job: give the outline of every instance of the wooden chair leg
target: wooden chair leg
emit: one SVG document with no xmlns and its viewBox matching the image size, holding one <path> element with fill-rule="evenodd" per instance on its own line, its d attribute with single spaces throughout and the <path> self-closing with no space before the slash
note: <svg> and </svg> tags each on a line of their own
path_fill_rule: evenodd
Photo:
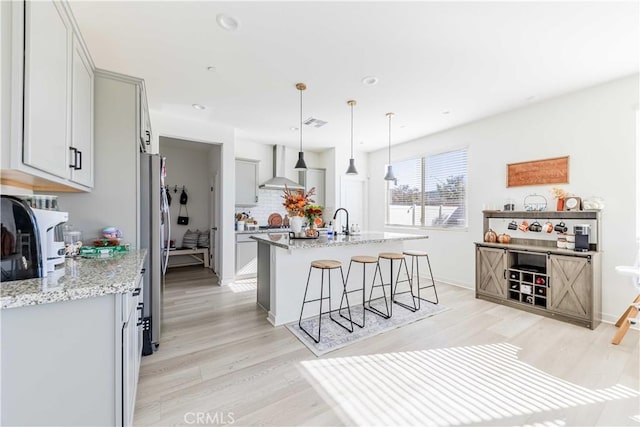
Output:
<svg viewBox="0 0 640 427">
<path fill-rule="evenodd" d="M 630 306 L 626 313 L 627 315 L 623 320 L 621 317 L 622 322 L 619 327 L 619 328 L 612 341 L 612 344 L 617 345 L 620 343 L 630 327 L 630 323 L 628 320 L 629 318 L 633 318 L 638 315 L 638 309 L 634 306 Z"/>
<path fill-rule="evenodd" d="M 638 295 L 634 300 L 632 303 L 618 320 L 615 324 L 616 327 L 620 327 L 623 323 L 629 316 L 630 311 L 634 308 L 633 305 L 634 304 L 640 303 L 640 295 Z"/>
</svg>

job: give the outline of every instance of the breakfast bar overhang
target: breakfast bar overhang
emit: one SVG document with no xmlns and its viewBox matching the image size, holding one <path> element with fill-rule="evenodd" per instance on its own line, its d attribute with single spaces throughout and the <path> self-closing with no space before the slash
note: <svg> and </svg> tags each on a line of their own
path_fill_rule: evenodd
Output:
<svg viewBox="0 0 640 427">
<path fill-rule="evenodd" d="M 258 242 L 257 273 L 257 303 L 268 312 L 267 320 L 275 326 L 279 326 L 298 320 L 310 264 L 313 260 L 329 259 L 341 261 L 346 279 L 351 256 L 366 255 L 377 257 L 380 252 L 403 252 L 404 241 L 411 240 L 427 239 L 428 235 L 408 234 L 385 232 L 364 232 L 356 235 L 322 235 L 315 239 L 290 239 L 288 233 L 269 233 L 251 237 Z M 354 266 L 351 270 L 348 282 L 351 289 L 362 285 L 363 268 Z M 391 274 L 397 274 L 396 270 L 390 273 L 388 265 L 381 265 L 382 274 L 386 284 Z M 366 285 L 369 290 L 373 277 L 373 269 L 365 271 Z M 332 287 L 338 292 L 339 276 L 332 276 Z M 338 309 L 339 300 L 337 297 L 332 303 L 332 309 Z M 358 304 L 362 297 L 358 295 L 351 304 Z"/>
</svg>

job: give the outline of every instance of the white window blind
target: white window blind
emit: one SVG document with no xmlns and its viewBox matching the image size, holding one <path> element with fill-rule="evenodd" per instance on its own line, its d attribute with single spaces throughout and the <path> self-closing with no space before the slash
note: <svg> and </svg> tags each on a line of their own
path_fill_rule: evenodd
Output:
<svg viewBox="0 0 640 427">
<path fill-rule="evenodd" d="M 387 213 L 387 225 L 401 225 L 406 226 L 462 228 L 467 226 L 466 198 L 467 176 L 467 148 L 461 149 L 393 163 L 394 172 L 398 181 L 389 185 Z"/>
</svg>

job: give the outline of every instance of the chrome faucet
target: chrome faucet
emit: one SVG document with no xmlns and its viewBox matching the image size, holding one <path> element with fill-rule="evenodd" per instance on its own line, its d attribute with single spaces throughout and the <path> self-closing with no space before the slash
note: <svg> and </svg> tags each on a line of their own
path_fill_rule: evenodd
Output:
<svg viewBox="0 0 640 427">
<path fill-rule="evenodd" d="M 344 211 L 346 215 L 346 228 L 344 225 L 342 233 L 345 235 L 349 235 L 349 215 L 348 211 L 344 208 L 340 208 L 336 210 L 333 217 L 333 220 L 335 220 L 339 211 Z"/>
</svg>

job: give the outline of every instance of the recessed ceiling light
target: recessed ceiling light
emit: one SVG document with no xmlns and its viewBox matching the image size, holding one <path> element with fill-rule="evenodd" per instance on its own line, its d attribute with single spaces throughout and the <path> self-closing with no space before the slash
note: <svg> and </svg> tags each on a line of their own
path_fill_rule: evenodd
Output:
<svg viewBox="0 0 640 427">
<path fill-rule="evenodd" d="M 378 83 L 378 78 L 374 76 L 366 76 L 361 79 L 362 84 L 369 86 L 372 86 Z"/>
<path fill-rule="evenodd" d="M 294 126 L 290 127 L 291 132 L 292 131 L 296 131 L 300 129 L 299 128 Z"/>
<path fill-rule="evenodd" d="M 528 96 L 526 99 L 526 101 L 532 101 L 536 99 L 536 96 L 534 95 L 530 95 L 532 96 Z"/>
<path fill-rule="evenodd" d="M 444 115 L 448 115 L 452 112 L 449 110 L 443 110 L 441 113 Z"/>
<path fill-rule="evenodd" d="M 238 21 L 234 18 L 228 15 L 224 14 L 221 13 L 216 16 L 216 20 L 219 26 L 224 29 L 230 31 L 234 31 L 238 29 L 239 25 Z"/>
<path fill-rule="evenodd" d="M 401 125 L 400 128 L 405 129 L 403 128 L 407 128 L 407 125 Z"/>
<path fill-rule="evenodd" d="M 201 110 L 205 110 L 206 108 L 206 107 L 200 104 L 192 104 L 192 106 L 194 109 Z"/>
<path fill-rule="evenodd" d="M 214 66 L 208 66 L 207 65 L 206 70 L 211 72 L 216 71 L 216 67 Z"/>
<path fill-rule="evenodd" d="M 364 144 L 364 141 L 360 141 L 359 144 L 362 145 Z"/>
</svg>

